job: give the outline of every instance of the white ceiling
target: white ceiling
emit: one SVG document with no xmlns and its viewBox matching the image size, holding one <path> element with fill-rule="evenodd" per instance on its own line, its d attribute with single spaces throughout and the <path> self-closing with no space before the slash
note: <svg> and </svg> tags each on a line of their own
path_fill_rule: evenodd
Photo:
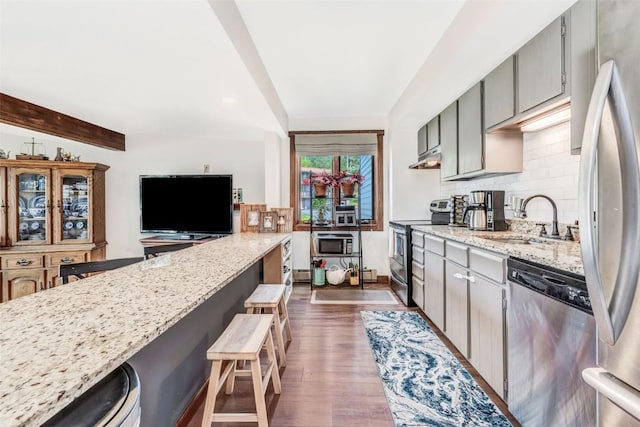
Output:
<svg viewBox="0 0 640 427">
<path fill-rule="evenodd" d="M 340 117 L 376 117 L 416 128 L 451 102 L 576 0 L 329 0 L 164 0 L 0 0 L 0 92 L 130 135 L 190 136 L 235 139 L 262 138 L 265 131 L 286 135 L 289 120 Z M 238 102 L 231 104 L 225 98 L 232 98 Z"/>
</svg>

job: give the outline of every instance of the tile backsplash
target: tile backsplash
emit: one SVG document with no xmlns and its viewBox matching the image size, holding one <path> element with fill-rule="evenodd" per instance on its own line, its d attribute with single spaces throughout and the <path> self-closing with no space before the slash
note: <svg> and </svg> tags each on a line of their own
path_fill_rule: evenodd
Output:
<svg viewBox="0 0 640 427">
<path fill-rule="evenodd" d="M 441 197 L 446 198 L 453 194 L 466 194 L 475 190 L 505 190 L 505 200 L 512 196 L 525 198 L 537 194 L 543 194 L 553 199 L 557 205 L 559 222 L 569 224 L 573 223 L 577 218 L 577 208 L 578 178 L 580 155 L 570 155 L 570 123 L 566 122 L 548 129 L 533 133 L 525 133 L 523 141 L 523 171 L 519 173 L 455 182 L 441 182 Z M 552 208 L 549 202 L 541 198 L 537 198 L 530 201 L 527 208 L 528 220 L 550 223 L 552 218 Z M 506 218 L 514 218 L 509 207 L 505 207 Z"/>
</svg>

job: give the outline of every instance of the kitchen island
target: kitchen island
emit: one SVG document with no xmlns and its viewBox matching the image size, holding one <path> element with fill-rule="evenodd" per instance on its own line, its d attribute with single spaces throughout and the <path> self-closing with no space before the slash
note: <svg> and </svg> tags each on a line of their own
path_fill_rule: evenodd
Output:
<svg viewBox="0 0 640 427">
<path fill-rule="evenodd" d="M 130 363 L 139 373 L 142 393 L 142 425 L 173 425 L 177 414 L 182 411 L 204 383 L 208 373 L 206 350 L 226 326 L 235 313 L 243 311 L 243 301 L 259 282 L 263 257 L 277 249 L 290 234 L 258 234 L 242 233 L 229 236 L 55 288 L 23 297 L 0 305 L 0 426 L 39 426 L 124 362 Z"/>
</svg>

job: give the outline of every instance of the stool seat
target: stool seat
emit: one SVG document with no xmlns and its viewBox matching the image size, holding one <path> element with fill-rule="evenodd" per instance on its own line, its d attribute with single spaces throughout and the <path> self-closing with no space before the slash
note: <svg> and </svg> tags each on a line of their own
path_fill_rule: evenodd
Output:
<svg viewBox="0 0 640 427">
<path fill-rule="evenodd" d="M 271 380 L 275 394 L 281 394 L 281 385 L 271 331 L 274 314 L 236 314 L 225 330 L 207 351 L 207 358 L 212 361 L 212 365 L 202 422 L 202 427 L 210 427 L 212 422 L 257 422 L 259 427 L 267 427 L 268 423 L 265 398 L 264 397 L 269 380 Z M 256 409 L 256 413 L 223 413 L 214 411 L 217 394 L 226 382 L 225 394 L 232 394 L 236 376 L 251 376 Z M 263 376 L 260 358 L 262 347 L 266 348 L 268 363 Z M 250 370 L 236 369 L 237 362 L 246 360 L 250 361 Z"/>
<path fill-rule="evenodd" d="M 244 304 L 248 314 L 259 313 L 273 313 L 274 336 L 278 350 L 279 363 L 279 367 L 286 367 L 286 354 L 284 337 L 287 336 L 287 341 L 291 341 L 292 337 L 285 297 L 285 284 L 259 284 L 250 296 L 245 300 Z"/>
<path fill-rule="evenodd" d="M 256 354 L 258 354 L 264 342 L 267 333 L 272 323 L 273 315 L 257 315 L 237 314 L 219 338 L 207 351 L 207 359 L 234 360 L 244 359 L 249 360 L 255 359 Z"/>
<path fill-rule="evenodd" d="M 277 284 L 259 284 L 252 294 L 245 300 L 245 308 L 252 307 L 270 307 L 275 304 L 277 305 L 284 296 L 285 289 L 285 285 Z"/>
</svg>

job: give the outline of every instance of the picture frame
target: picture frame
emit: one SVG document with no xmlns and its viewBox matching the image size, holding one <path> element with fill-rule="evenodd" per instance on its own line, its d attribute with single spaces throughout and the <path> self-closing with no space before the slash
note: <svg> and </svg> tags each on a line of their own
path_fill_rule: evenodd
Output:
<svg viewBox="0 0 640 427">
<path fill-rule="evenodd" d="M 259 232 L 277 232 L 277 227 L 278 215 L 277 211 L 260 211 L 260 223 L 259 228 L 260 226 Z"/>
<path fill-rule="evenodd" d="M 240 206 L 241 232 L 259 232 L 260 218 L 260 212 L 267 210 L 267 204 L 248 204 L 242 203 Z"/>
</svg>

